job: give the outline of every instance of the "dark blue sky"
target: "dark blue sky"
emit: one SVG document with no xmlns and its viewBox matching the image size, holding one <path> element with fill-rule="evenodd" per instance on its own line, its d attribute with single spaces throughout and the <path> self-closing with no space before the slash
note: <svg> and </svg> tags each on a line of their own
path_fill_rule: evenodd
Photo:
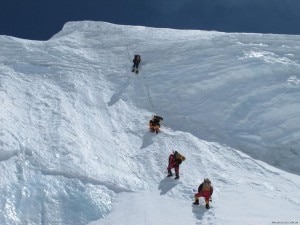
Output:
<svg viewBox="0 0 300 225">
<path fill-rule="evenodd" d="M 0 35 L 8 35 L 22 38 L 40 40 L 46 40 L 59 31 L 66 22 L 73 21 L 89 20 L 110 22 L 119 24 L 138 25 L 157 27 L 162 27 L 184 29 L 192 29 L 213 30 L 229 32 L 275 33 L 284 34 L 300 34 L 300 0 L 0 0 Z"/>
</svg>

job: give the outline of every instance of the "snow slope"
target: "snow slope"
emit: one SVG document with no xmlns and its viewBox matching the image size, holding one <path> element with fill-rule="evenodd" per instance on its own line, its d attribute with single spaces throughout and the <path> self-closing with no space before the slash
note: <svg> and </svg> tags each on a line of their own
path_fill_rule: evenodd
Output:
<svg viewBox="0 0 300 225">
<path fill-rule="evenodd" d="M 186 31 L 115 25 L 101 22 L 84 21 L 66 24 L 63 30 L 46 42 L 23 40 L 0 35 L 0 120 L 0 165 L 2 178 L 0 184 L 0 224 L 100 224 L 155 224 L 250 224 L 299 223 L 300 200 L 299 155 L 299 129 L 300 93 L 299 54 L 300 36 L 245 34 L 233 34 L 198 31 Z M 192 207 L 194 191 L 206 176 L 212 180 L 215 190 L 211 209 L 207 210 L 202 206 Z M 181 166 L 179 181 L 165 178 L 168 156 L 173 149 L 183 153 L 187 159 Z M 155 135 L 147 131 L 147 124 L 154 112 L 164 117 L 162 133 Z M 139 76 L 130 72 L 132 56 L 136 53 L 140 53 L 143 59 Z"/>
</svg>

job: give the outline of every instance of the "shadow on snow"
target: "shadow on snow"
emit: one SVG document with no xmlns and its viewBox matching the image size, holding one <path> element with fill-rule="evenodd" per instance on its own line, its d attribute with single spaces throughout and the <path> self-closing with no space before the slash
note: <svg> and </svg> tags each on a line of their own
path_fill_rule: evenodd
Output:
<svg viewBox="0 0 300 225">
<path fill-rule="evenodd" d="M 178 180 L 173 180 L 175 179 L 171 177 L 167 177 L 165 178 L 161 181 L 159 185 L 158 190 L 160 190 L 160 195 L 164 195 L 165 194 L 173 188 L 178 184 Z"/>
</svg>

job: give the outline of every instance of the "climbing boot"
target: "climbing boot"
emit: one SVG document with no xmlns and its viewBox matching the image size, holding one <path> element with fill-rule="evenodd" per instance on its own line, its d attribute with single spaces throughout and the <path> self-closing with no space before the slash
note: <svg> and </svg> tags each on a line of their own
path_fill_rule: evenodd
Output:
<svg viewBox="0 0 300 225">
<path fill-rule="evenodd" d="M 199 199 L 196 199 L 194 203 L 192 204 L 196 205 L 199 205 Z"/>
</svg>

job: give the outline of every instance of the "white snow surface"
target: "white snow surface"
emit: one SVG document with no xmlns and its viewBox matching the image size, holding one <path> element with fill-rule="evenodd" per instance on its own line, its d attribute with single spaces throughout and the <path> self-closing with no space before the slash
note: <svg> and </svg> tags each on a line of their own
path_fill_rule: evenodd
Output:
<svg viewBox="0 0 300 225">
<path fill-rule="evenodd" d="M 0 225 L 30 225 L 34 224 L 71 225 L 183 225 L 296 224 L 300 224 L 300 149 L 300 36 L 226 33 L 203 31 L 160 29 L 132 26 L 122 26 L 101 22 L 83 21 L 67 23 L 61 31 L 48 41 L 38 41 L 24 40 L 6 36 L 0 36 L 0 201 Z M 215 187 L 210 210 L 206 210 L 202 198 L 200 206 L 192 206 L 194 192 L 205 177 L 209 177 Z M 180 167 L 180 179 L 166 178 L 168 157 L 172 150 L 177 150 L 187 157 Z M 153 113 L 164 117 L 160 134 L 149 133 L 147 125 Z M 131 73 L 132 57 L 137 53 L 143 56 L 139 75 Z"/>
</svg>

